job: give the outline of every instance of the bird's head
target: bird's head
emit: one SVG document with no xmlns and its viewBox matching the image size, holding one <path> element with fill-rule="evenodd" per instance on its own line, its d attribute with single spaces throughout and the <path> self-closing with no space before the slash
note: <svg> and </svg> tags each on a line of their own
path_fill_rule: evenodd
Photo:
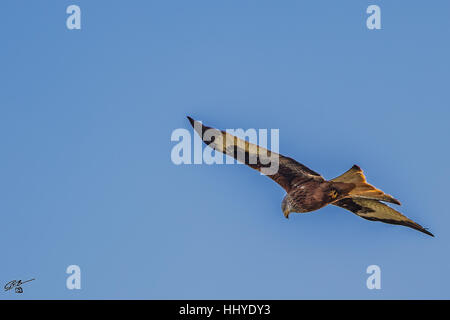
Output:
<svg viewBox="0 0 450 320">
<path fill-rule="evenodd" d="M 283 199 L 281 205 L 282 211 L 285 217 L 286 218 L 288 219 L 289 217 L 289 215 L 292 211 L 292 207 L 291 209 L 290 203 L 287 198 L 288 198 L 288 195 L 286 195 Z"/>
</svg>

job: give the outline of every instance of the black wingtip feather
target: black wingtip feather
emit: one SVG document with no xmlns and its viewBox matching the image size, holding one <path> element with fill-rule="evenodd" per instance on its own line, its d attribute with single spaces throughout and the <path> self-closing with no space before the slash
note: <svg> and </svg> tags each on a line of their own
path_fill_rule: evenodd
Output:
<svg viewBox="0 0 450 320">
<path fill-rule="evenodd" d="M 427 228 L 425 228 L 418 224 L 414 222 L 412 223 L 407 222 L 402 224 L 408 227 L 412 228 L 428 235 L 434 237 L 434 235 L 430 232 L 429 232 Z"/>
<path fill-rule="evenodd" d="M 430 233 L 427 228 L 423 228 L 423 230 L 421 230 L 422 232 L 433 237 L 435 237 L 433 233 L 432 235 L 431 231 Z"/>
<path fill-rule="evenodd" d="M 192 126 L 194 127 L 195 120 L 193 119 L 189 116 L 187 116 L 187 118 Z"/>
</svg>

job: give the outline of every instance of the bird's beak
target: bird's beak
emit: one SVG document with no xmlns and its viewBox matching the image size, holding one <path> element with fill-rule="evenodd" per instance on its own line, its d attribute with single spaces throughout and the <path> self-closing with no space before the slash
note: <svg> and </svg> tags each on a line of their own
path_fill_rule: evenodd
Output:
<svg viewBox="0 0 450 320">
<path fill-rule="evenodd" d="M 287 220 L 289 217 L 290 211 L 290 207 L 287 200 L 287 196 L 285 197 L 284 197 L 281 204 L 281 208 L 284 215 Z"/>
</svg>

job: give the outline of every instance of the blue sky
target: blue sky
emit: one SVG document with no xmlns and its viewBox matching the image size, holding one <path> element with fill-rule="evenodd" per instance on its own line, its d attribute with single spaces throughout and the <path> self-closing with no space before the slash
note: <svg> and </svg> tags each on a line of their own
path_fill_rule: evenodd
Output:
<svg viewBox="0 0 450 320">
<path fill-rule="evenodd" d="M 0 2 L 0 35 L 2 40 L 0 82 L 0 171 L 1 253 L 0 280 L 2 286 L 11 279 L 37 279 L 25 285 L 23 295 L 2 291 L 0 299 L 284 299 L 337 298 L 341 299 L 450 298 L 450 216 L 448 206 L 450 92 L 448 78 L 450 72 L 449 1 L 296 1 L 242 0 L 224 1 L 8 1 Z M 366 221 L 340 208 L 330 206 L 313 213 L 284 218 L 279 205 L 285 193 L 277 184 L 242 165 L 174 165 L 170 160 L 172 130 L 189 127 L 186 114 L 217 128 L 280 128 L 280 153 L 294 158 L 330 179 L 358 163 L 371 183 L 402 201 L 401 211 L 436 234 L 435 239 L 408 228 Z M 366 29 L 366 7 L 374 3 L 381 7 L 382 30 Z M 82 30 L 66 29 L 66 7 L 72 4 L 81 6 Z M 66 290 L 66 267 L 72 264 L 80 265 L 82 290 Z M 366 289 L 366 267 L 379 264 L 382 273 L 381 290 Z"/>
</svg>

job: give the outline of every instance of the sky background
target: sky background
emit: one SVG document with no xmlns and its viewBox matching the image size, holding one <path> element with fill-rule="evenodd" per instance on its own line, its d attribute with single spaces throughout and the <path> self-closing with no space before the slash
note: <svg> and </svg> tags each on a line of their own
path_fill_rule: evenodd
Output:
<svg viewBox="0 0 450 320">
<path fill-rule="evenodd" d="M 31 1 L 1 0 L 0 5 L 0 195 L 1 286 L 14 279 L 37 279 L 23 287 L 23 295 L 1 291 L 0 299 L 370 299 L 450 298 L 450 223 L 448 179 L 450 175 L 450 87 L 450 37 L 450 1 L 277 1 L 268 0 L 112 1 Z M 216 128 L 280 128 L 280 153 L 293 157 L 330 180 L 358 163 L 364 170 L 369 182 L 402 201 L 401 212 L 434 232 L 435 239 L 405 227 L 367 221 L 332 205 L 307 215 L 294 214 L 286 221 L 279 207 L 285 191 L 269 179 L 242 165 L 173 165 L 169 154 L 176 143 L 169 140 L 173 129 L 190 128 L 186 114 Z M 381 6 L 382 31 L 366 29 L 366 9 L 371 3 Z M 73 3 L 81 7 L 82 30 L 66 29 L 66 8 Z M 66 267 L 72 264 L 81 266 L 81 290 L 66 290 Z M 366 268 L 373 263 L 381 268 L 381 290 L 366 289 Z"/>
</svg>

